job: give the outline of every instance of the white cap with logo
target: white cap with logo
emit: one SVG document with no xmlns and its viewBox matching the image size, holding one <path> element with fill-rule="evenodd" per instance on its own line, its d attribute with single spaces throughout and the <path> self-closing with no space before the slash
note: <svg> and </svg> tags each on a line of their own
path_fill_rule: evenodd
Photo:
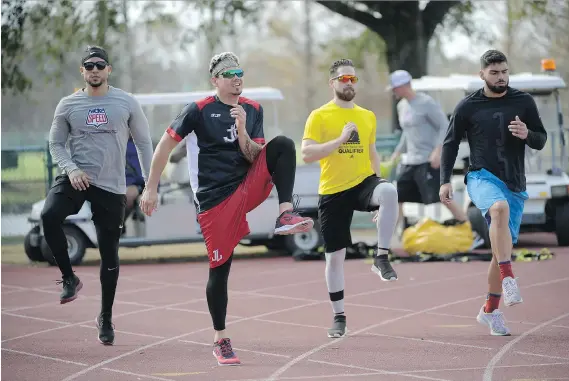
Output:
<svg viewBox="0 0 569 381">
<path fill-rule="evenodd" d="M 391 73 L 390 78 L 390 84 L 387 88 L 386 90 L 390 90 L 410 83 L 412 81 L 412 77 L 409 72 L 408 72 L 404 70 L 398 70 Z"/>
</svg>

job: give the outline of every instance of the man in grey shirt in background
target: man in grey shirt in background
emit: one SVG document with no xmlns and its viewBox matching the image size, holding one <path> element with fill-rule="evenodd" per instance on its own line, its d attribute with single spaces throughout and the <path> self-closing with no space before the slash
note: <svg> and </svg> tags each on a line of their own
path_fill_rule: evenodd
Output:
<svg viewBox="0 0 569 381">
<path fill-rule="evenodd" d="M 397 160 L 401 153 L 407 151 L 402 161 L 401 169 L 397 181 L 397 187 L 399 203 L 399 219 L 403 216 L 402 206 L 404 202 L 427 204 L 440 202 L 439 194 L 440 184 L 440 165 L 442 145 L 448 128 L 448 119 L 437 102 L 427 94 L 415 92 L 411 86 L 412 77 L 407 71 L 397 70 L 390 75 L 390 87 L 399 102 L 397 106 L 402 134 L 400 142 L 393 152 L 391 160 Z M 463 222 L 467 221 L 467 215 L 456 202 L 452 201 L 447 207 L 456 220 Z"/>
<path fill-rule="evenodd" d="M 145 182 L 149 173 L 153 152 L 148 122 L 139 103 L 132 95 L 120 89 L 107 85 L 111 69 L 107 52 L 99 47 L 89 47 L 82 61 L 81 72 L 86 84 L 85 88 L 61 99 L 56 108 L 49 136 L 49 148 L 54 161 L 64 171 L 56 179 L 47 196 L 41 217 L 45 239 L 61 271 L 63 290 L 60 296 L 61 305 L 75 300 L 83 284 L 73 271 L 68 254 L 67 242 L 62 226 L 66 217 L 77 213 L 86 200 L 90 202 L 93 222 L 96 228 L 98 244 L 101 258 L 100 275 L 102 295 L 101 312 L 96 318 L 99 342 L 111 346 L 114 341 L 114 331 L 112 323 L 112 310 L 119 273 L 118 250 L 126 204 L 126 186 L 125 171 L 127 142 L 131 134 L 134 139 Z M 69 153 L 65 148 L 69 143 Z"/>
</svg>

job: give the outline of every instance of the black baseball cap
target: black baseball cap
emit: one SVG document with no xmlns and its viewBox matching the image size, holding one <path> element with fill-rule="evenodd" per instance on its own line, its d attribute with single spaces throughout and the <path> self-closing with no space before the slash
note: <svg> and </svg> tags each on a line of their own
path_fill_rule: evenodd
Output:
<svg viewBox="0 0 569 381">
<path fill-rule="evenodd" d="M 89 59 L 95 57 L 101 58 L 102 59 L 109 64 L 110 64 L 107 52 L 102 48 L 98 46 L 88 46 L 85 52 L 86 52 L 82 60 L 82 64 Z"/>
</svg>

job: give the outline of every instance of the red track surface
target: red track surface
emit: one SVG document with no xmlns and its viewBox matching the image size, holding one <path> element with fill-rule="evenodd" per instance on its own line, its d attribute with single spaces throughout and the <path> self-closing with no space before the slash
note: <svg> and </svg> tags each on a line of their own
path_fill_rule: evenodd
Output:
<svg viewBox="0 0 569 381">
<path fill-rule="evenodd" d="M 509 337 L 494 337 L 475 321 L 486 287 L 487 262 L 455 263 L 410 263 L 396 265 L 401 280 L 391 283 L 382 282 L 362 259 L 346 261 L 346 308 L 350 336 L 339 340 L 328 339 L 325 333 L 331 322 L 331 312 L 324 277 L 324 261 L 296 262 L 289 258 L 262 259 L 234 261 L 230 281 L 230 297 L 228 327 L 235 349 L 244 364 L 239 367 L 218 367 L 211 353 L 212 330 L 204 292 L 207 275 L 207 263 L 200 263 L 122 266 L 114 314 L 116 341 L 113 347 L 102 346 L 97 342 L 94 320 L 100 305 L 98 267 L 76 267 L 85 285 L 77 301 L 64 305 L 58 305 L 57 269 L 2 265 L 2 381 L 95 380 L 311 380 L 451 380 L 456 381 L 569 380 L 569 250 L 552 247 L 557 258 L 541 262 L 515 263 L 514 270 L 521 286 L 524 304 L 503 309 L 513 335 Z M 536 236 L 526 236 L 526 242 L 534 240 Z"/>
</svg>

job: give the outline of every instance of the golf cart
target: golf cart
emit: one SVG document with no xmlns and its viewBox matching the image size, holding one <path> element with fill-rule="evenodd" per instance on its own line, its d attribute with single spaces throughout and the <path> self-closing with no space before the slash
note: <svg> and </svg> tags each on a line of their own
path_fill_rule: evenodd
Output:
<svg viewBox="0 0 569 381">
<path fill-rule="evenodd" d="M 511 75 L 509 79 L 511 87 L 527 92 L 533 96 L 548 134 L 548 140 L 543 150 L 539 151 L 526 147 L 526 158 L 525 163 L 528 199 L 525 204 L 520 233 L 529 232 L 555 232 L 559 246 L 569 246 L 569 176 L 567 172 L 569 168 L 566 140 L 566 128 L 564 127 L 559 90 L 567 87 L 563 79 L 555 74 L 555 63 L 551 60 L 544 60 L 542 64 L 545 74 L 534 74 L 526 73 Z M 412 81 L 413 90 L 429 93 L 446 109 L 452 111 L 460 97 L 478 91 L 483 85 L 483 81 L 477 76 L 467 75 L 451 75 L 447 77 L 426 76 Z M 455 197 L 465 208 L 473 229 L 484 242 L 481 246 L 488 248 L 490 244 L 488 227 L 485 219 L 471 201 L 465 189 L 464 174 L 468 167 L 469 148 L 466 138 L 460 145 L 457 163 L 464 162 L 463 174 L 453 177 L 452 181 Z M 450 94 L 453 90 L 458 93 Z"/>
<path fill-rule="evenodd" d="M 161 180 L 159 192 L 159 207 L 151 217 L 146 216 L 137 208 L 126 221 L 125 226 L 126 232 L 120 240 L 119 245 L 123 247 L 135 247 L 157 245 L 203 242 L 203 237 L 196 219 L 196 210 L 194 204 L 194 197 L 190 184 L 187 157 L 176 163 L 169 163 Z M 244 245 L 263 245 L 272 250 L 281 250 L 293 253 L 298 250 L 311 250 L 321 245 L 322 239 L 317 222 L 310 232 L 287 236 L 274 236 L 274 224 L 278 214 L 278 199 L 275 188 L 270 197 L 246 216 L 252 233 L 240 243 Z M 96 228 L 91 220 L 90 202 L 85 202 L 78 213 L 70 216 L 65 220 L 63 228 L 67 239 L 69 256 L 73 265 L 81 264 L 87 248 L 97 248 Z M 155 106 L 168 106 L 172 108 L 162 118 L 169 118 L 177 113 L 183 105 L 213 94 L 213 91 L 154 94 L 134 94 L 144 109 L 152 126 L 155 113 L 161 112 Z M 317 165 L 297 166 L 294 192 L 300 196 L 299 208 L 302 214 L 316 218 L 318 198 L 317 194 L 320 169 Z M 40 218 L 45 199 L 34 204 L 28 219 L 34 226 L 28 234 L 25 241 L 26 255 L 33 261 L 45 260 L 55 266 L 53 256 L 43 236 L 43 230 Z M 282 100 L 283 96 L 280 90 L 271 88 L 251 88 L 243 90 L 243 96 L 261 102 L 265 110 L 265 133 L 268 140 L 279 133 L 276 101 Z M 273 103 L 271 107 L 264 102 Z"/>
</svg>

